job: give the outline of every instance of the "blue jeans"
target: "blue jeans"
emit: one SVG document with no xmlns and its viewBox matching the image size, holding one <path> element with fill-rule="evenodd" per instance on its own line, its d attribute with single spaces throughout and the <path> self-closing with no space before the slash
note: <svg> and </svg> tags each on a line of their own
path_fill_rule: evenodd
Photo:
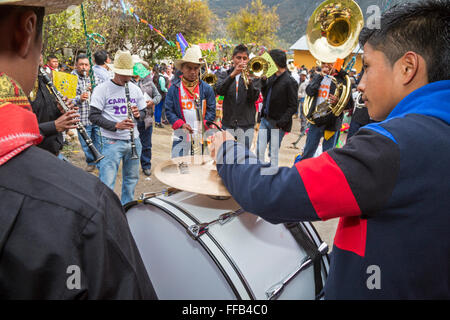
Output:
<svg viewBox="0 0 450 320">
<path fill-rule="evenodd" d="M 264 162 L 265 158 L 264 157 L 268 145 L 269 147 L 269 153 L 270 162 L 277 166 L 278 166 L 278 153 L 281 146 L 281 142 L 286 132 L 281 129 L 277 129 L 274 124 L 270 123 L 266 118 L 262 118 L 258 134 L 257 145 L 257 156 L 259 161 Z M 273 142 L 277 137 L 277 141 Z"/>
<path fill-rule="evenodd" d="M 151 169 L 151 163 L 152 151 L 151 153 L 152 145 L 152 140 L 151 142 L 152 136 L 153 127 L 152 125 L 145 129 L 145 124 L 142 120 L 137 123 L 137 127 L 139 132 L 140 141 L 142 146 L 142 153 L 140 159 L 141 166 L 142 170 Z"/>
<path fill-rule="evenodd" d="M 161 123 L 162 113 L 163 115 L 163 111 L 165 99 L 164 97 L 155 107 L 155 114 L 154 112 L 155 122 L 157 123 Z"/>
<path fill-rule="evenodd" d="M 94 125 L 87 125 L 89 126 L 85 126 L 86 131 L 96 149 L 101 153 L 102 153 L 101 146 L 102 148 L 101 140 L 100 129 L 98 126 Z M 84 152 L 87 164 L 90 165 L 99 165 L 94 162 L 95 160 L 94 155 L 93 157 L 92 153 L 84 140 L 81 136 L 79 132 L 78 131 L 78 136 L 82 149 Z"/>
<path fill-rule="evenodd" d="M 313 157 L 316 151 L 319 144 L 321 138 L 324 136 L 325 126 L 317 127 L 316 125 L 310 124 L 304 149 L 304 151 L 302 155 L 302 159 L 305 159 Z M 327 140 L 324 139 L 322 145 L 322 151 L 324 152 L 330 149 L 334 148 L 338 140 L 339 134 L 339 129 L 334 135 Z"/>
<path fill-rule="evenodd" d="M 123 205 L 134 200 L 134 193 L 136 185 L 139 179 L 139 159 L 131 159 L 131 144 L 129 140 L 119 140 L 102 137 L 103 149 L 103 155 L 106 157 L 100 161 L 99 179 L 111 189 L 114 190 L 117 175 L 120 163 L 122 160 L 122 184 L 121 203 Z M 135 139 L 136 149 L 139 157 L 141 155 L 142 147 L 139 139 Z"/>
</svg>

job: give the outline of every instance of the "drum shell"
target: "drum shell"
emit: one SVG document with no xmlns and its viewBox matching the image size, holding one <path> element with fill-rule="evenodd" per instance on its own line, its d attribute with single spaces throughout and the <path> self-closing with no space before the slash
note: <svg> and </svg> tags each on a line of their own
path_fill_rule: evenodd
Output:
<svg viewBox="0 0 450 320">
<path fill-rule="evenodd" d="M 133 206 L 128 205 L 127 216 L 131 231 L 158 296 L 161 299 L 217 300 L 240 299 L 266 299 L 266 291 L 297 268 L 306 255 L 283 224 L 273 225 L 252 214 L 245 212 L 222 224 L 218 223 L 211 225 L 206 233 L 194 240 L 187 230 L 189 226 L 217 219 L 221 214 L 235 210 L 240 207 L 233 199 L 223 200 L 215 200 L 210 197 L 186 192 L 180 192 L 174 195 L 151 198 Z M 315 299 L 315 292 L 313 268 L 311 266 L 294 278 L 283 291 L 278 299 Z M 300 223 L 318 246 L 321 241 L 312 225 L 308 223 Z M 328 256 L 322 258 L 322 279 L 326 278 L 329 265 Z"/>
</svg>

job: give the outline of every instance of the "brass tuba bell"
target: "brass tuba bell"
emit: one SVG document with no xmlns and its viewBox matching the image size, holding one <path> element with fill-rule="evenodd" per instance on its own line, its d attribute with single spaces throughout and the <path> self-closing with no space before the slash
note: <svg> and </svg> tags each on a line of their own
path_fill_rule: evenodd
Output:
<svg viewBox="0 0 450 320">
<path fill-rule="evenodd" d="M 362 11 L 357 3 L 352 0 L 326 0 L 317 7 L 309 19 L 306 34 L 308 48 L 313 56 L 321 62 L 330 63 L 334 62 L 338 59 L 344 59 L 352 53 L 353 49 L 357 46 L 359 34 L 364 24 Z M 334 95 L 338 97 L 338 101 L 335 105 L 325 102 L 317 106 L 313 106 L 314 97 L 306 96 L 303 106 L 303 113 L 309 122 L 315 124 L 325 117 L 332 113 L 336 116 L 340 116 L 348 102 L 351 94 L 351 83 L 350 78 L 346 75 L 344 84 L 339 83 L 335 78 L 330 76 L 332 81 L 336 87 Z M 315 111 L 310 109 L 315 107 Z"/>
</svg>

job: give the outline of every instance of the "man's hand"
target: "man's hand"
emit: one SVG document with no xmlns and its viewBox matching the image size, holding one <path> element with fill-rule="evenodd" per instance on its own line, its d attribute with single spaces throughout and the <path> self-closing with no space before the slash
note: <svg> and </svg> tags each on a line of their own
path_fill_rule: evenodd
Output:
<svg viewBox="0 0 450 320">
<path fill-rule="evenodd" d="M 89 99 L 89 92 L 87 91 L 83 93 L 80 95 L 80 101 L 83 102 Z"/>
<path fill-rule="evenodd" d="M 69 111 L 60 116 L 59 118 L 55 120 L 55 125 L 56 129 L 58 132 L 62 132 L 69 129 L 74 129 L 77 127 L 77 123 L 80 121 L 79 116 L 79 115 L 76 110 L 69 110 Z"/>
<path fill-rule="evenodd" d="M 338 97 L 335 96 L 331 94 L 330 93 L 328 99 L 331 104 L 335 105 L 338 101 L 339 100 Z"/>
<path fill-rule="evenodd" d="M 73 100 L 66 98 L 68 97 L 63 97 L 62 99 L 65 104 L 68 108 L 69 109 L 78 110 L 78 108 L 74 106 Z M 65 109 L 58 103 L 57 102 L 57 107 L 61 113 L 64 113 L 65 111 Z"/>
<path fill-rule="evenodd" d="M 181 126 L 181 129 L 185 129 L 186 130 L 190 133 L 192 133 L 190 134 L 194 133 L 194 131 L 189 124 L 185 123 Z"/>
<path fill-rule="evenodd" d="M 140 117 L 140 115 L 138 107 L 133 105 L 132 107 L 131 105 L 132 116 L 133 114 L 134 118 L 139 119 Z"/>
<path fill-rule="evenodd" d="M 148 109 L 153 109 L 154 111 L 155 104 L 153 100 L 148 100 L 150 101 L 146 101 L 146 104 Z"/>
<path fill-rule="evenodd" d="M 233 71 L 230 76 L 233 78 L 242 73 L 245 68 L 246 68 L 247 64 L 247 62 L 242 62 L 238 64 Z"/>
<path fill-rule="evenodd" d="M 235 140 L 233 136 L 227 131 L 220 131 L 218 132 L 212 136 L 211 143 L 209 146 L 210 148 L 210 155 L 215 161 L 217 156 L 216 152 L 224 142 L 229 140 L 233 141 Z"/>
<path fill-rule="evenodd" d="M 128 118 L 120 122 L 116 123 L 115 127 L 119 130 L 129 130 L 134 128 L 134 122 Z"/>
</svg>

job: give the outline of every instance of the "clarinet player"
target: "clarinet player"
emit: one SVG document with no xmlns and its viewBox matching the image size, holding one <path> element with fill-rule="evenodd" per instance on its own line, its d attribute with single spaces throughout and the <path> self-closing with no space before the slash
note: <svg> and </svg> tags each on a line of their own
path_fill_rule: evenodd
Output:
<svg viewBox="0 0 450 320">
<path fill-rule="evenodd" d="M 133 200 L 135 188 L 139 178 L 140 157 L 142 148 L 136 123 L 140 119 L 144 117 L 145 113 L 146 103 L 141 89 L 130 81 L 133 75 L 133 60 L 130 52 L 118 50 L 114 60 L 114 65 L 110 67 L 114 73 L 114 78 L 99 85 L 94 91 L 91 98 L 89 120 L 100 127 L 103 148 L 102 152 L 105 158 L 101 161 L 99 179 L 114 191 L 116 178 L 120 163 L 122 162 L 122 182 L 121 201 L 123 205 Z M 125 86 L 127 84 L 129 91 L 129 100 L 131 104 L 131 119 L 129 116 Z M 134 148 L 137 154 L 137 158 L 132 157 Z"/>
<path fill-rule="evenodd" d="M 90 63 L 87 55 L 83 54 L 79 54 L 76 59 L 75 70 L 71 73 L 77 76 L 78 80 L 76 92 L 76 96 L 74 100 L 74 104 L 78 109 L 82 125 L 84 126 L 89 137 L 97 150 L 101 150 L 99 127 L 91 123 L 88 118 L 90 110 L 90 92 L 92 91 L 92 87 L 89 76 Z M 86 172 L 93 172 L 97 166 L 98 169 L 100 164 L 96 159 L 91 151 L 89 147 L 79 133 L 78 134 L 80 143 L 85 156 L 86 164 Z"/>
</svg>

